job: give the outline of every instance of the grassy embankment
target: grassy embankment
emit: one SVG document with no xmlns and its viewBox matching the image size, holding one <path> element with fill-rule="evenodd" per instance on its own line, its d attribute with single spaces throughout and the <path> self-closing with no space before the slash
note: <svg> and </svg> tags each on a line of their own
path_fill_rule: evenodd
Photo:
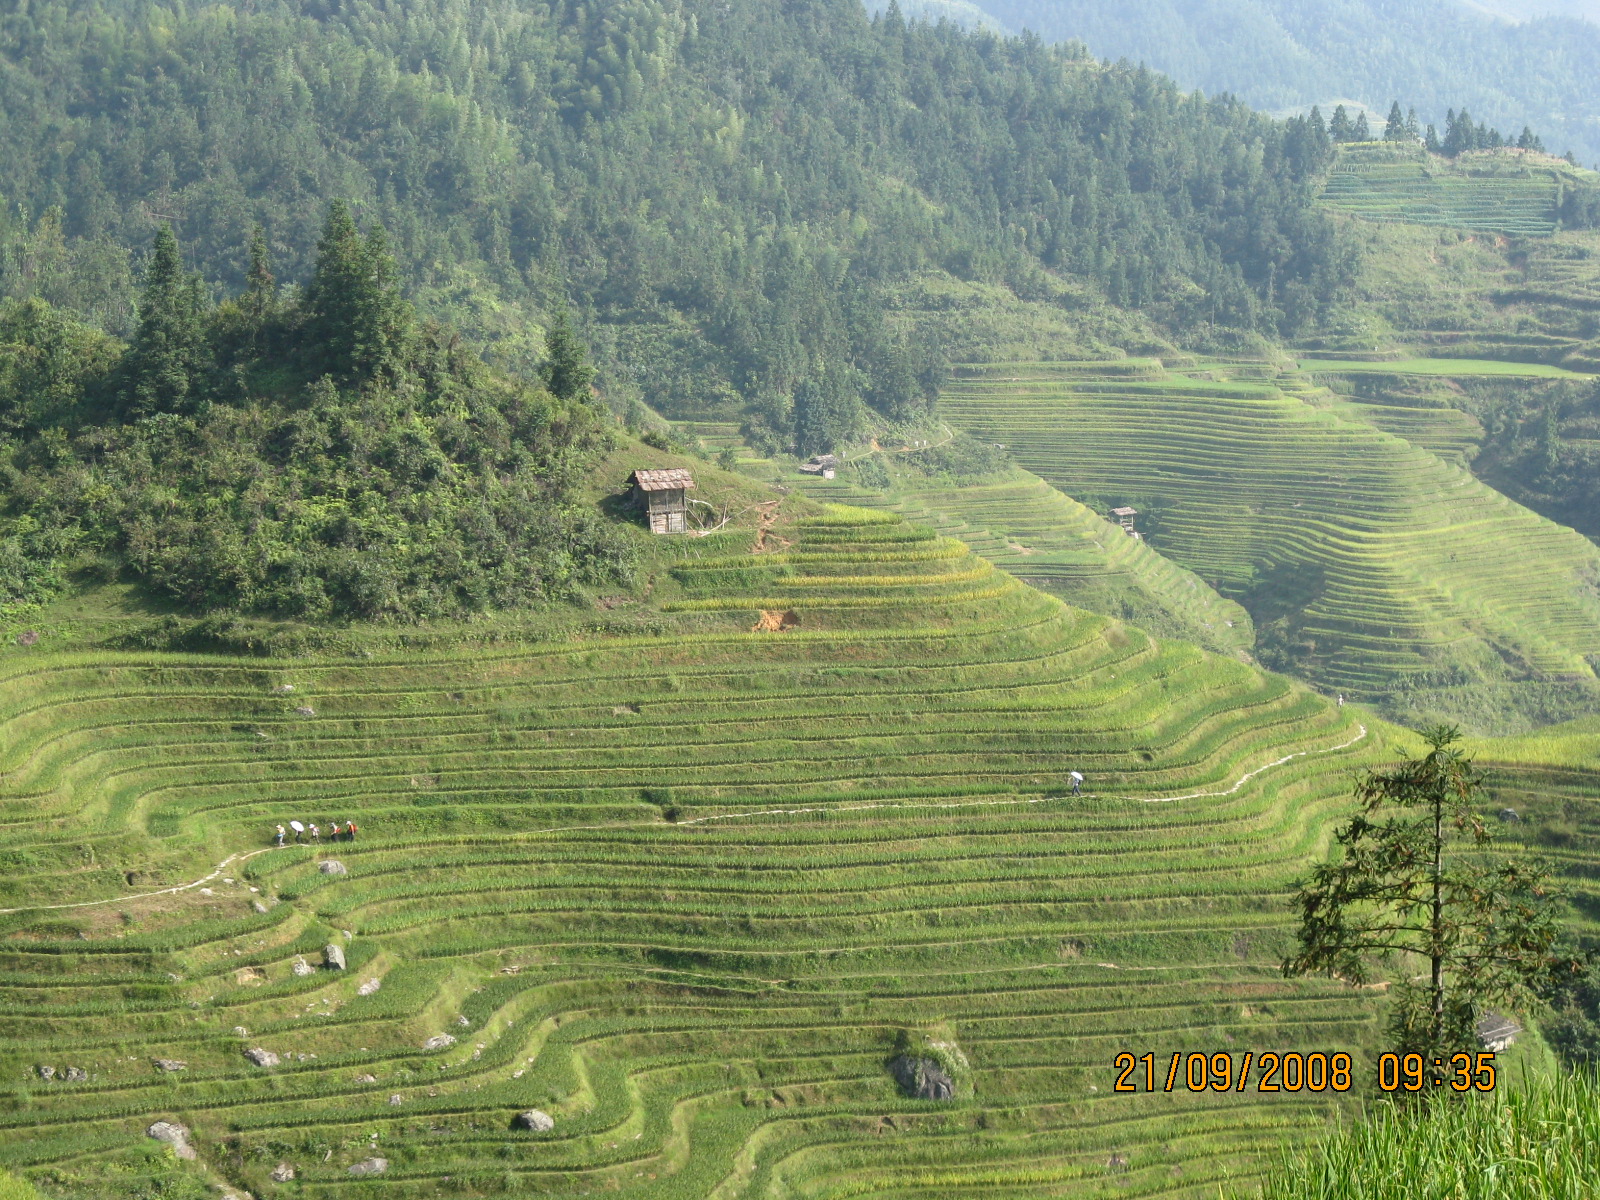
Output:
<svg viewBox="0 0 1600 1200">
<path fill-rule="evenodd" d="M 1291 1160 L 1260 1187 L 1232 1191 L 1232 1200 L 1583 1200 L 1600 1193 L 1600 1089 L 1593 1077 L 1563 1075 L 1522 1081 L 1499 1095 L 1466 1098 L 1440 1097 L 1420 1115 L 1379 1104 L 1363 1120 L 1344 1127 L 1304 1159 Z"/>
<path fill-rule="evenodd" d="M 294 1164 L 298 1196 L 350 1195 L 349 1166 L 376 1153 L 390 1169 L 359 1186 L 373 1195 L 581 1193 L 614 1187 L 637 1196 L 1038 1194 L 1203 1195 L 1319 1130 L 1331 1102 L 1320 1094 L 1115 1096 L 1109 1062 L 1119 1049 L 1365 1048 L 1374 1034 L 1375 1000 L 1328 983 L 1281 981 L 1288 881 L 1320 849 L 1351 763 L 1381 752 L 1383 735 L 1284 679 L 1060 605 L 929 530 L 861 510 L 818 510 L 795 501 L 707 538 L 661 546 L 648 600 L 610 597 L 611 613 L 648 612 L 633 635 L 577 627 L 550 642 L 286 661 L 12 646 L 0 658 L 9 906 L 111 899 L 111 904 L 3 916 L 1 1165 L 72 1197 L 119 1196 L 178 1173 L 274 1196 L 273 1167 Z M 973 1064 L 970 1094 L 943 1108 L 900 1098 L 883 1067 L 899 1030 L 949 1026 Z M 202 890 L 150 895 L 265 845 L 273 822 L 357 817 L 357 845 L 273 850 L 232 861 Z M 190 1124 L 200 1160 L 172 1166 L 142 1130 L 164 1116 Z M 556 1117 L 549 1136 L 510 1131 L 511 1115 L 534 1106 Z M 331 942 L 344 946 L 350 969 L 292 973 Z M 85 1082 L 41 1081 L 38 1065 L 81 1066 Z M 763 611 L 799 619 L 783 632 L 751 632 Z M 268 1070 L 243 1059 L 257 1045 L 285 1056 Z M 1069 769 L 1087 772 L 1090 795 L 1066 796 Z"/>
</svg>

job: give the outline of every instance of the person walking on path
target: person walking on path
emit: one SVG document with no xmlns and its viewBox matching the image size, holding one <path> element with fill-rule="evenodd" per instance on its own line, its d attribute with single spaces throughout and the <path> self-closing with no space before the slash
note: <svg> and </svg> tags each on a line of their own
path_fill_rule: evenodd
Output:
<svg viewBox="0 0 1600 1200">
<path fill-rule="evenodd" d="M 1080 773 L 1076 771 L 1071 771 L 1070 776 L 1072 783 L 1071 790 L 1071 794 L 1076 795 L 1080 794 L 1081 785 L 1084 780 L 1084 776 Z"/>
<path fill-rule="evenodd" d="M 356 824 L 352 819 L 346 822 L 347 836 L 347 840 L 354 842 L 356 836 L 357 828 Z"/>
<path fill-rule="evenodd" d="M 340 823 L 336 820 L 331 823 L 330 836 L 330 840 L 337 842 L 340 840 L 341 830 Z"/>
<path fill-rule="evenodd" d="M 1341 692 L 1337 697 L 1337 706 L 1342 708 L 1345 702 L 1345 698 Z"/>
<path fill-rule="evenodd" d="M 312 841 L 320 844 L 320 828 L 314 823 L 309 823 L 309 833 Z"/>
<path fill-rule="evenodd" d="M 302 837 L 305 827 L 302 823 L 297 820 L 291 820 L 289 824 L 294 833 L 294 839 L 297 844 L 302 842 Z"/>
<path fill-rule="evenodd" d="M 284 826 L 281 823 L 276 826 L 276 845 L 280 848 L 285 845 L 286 831 Z"/>
</svg>

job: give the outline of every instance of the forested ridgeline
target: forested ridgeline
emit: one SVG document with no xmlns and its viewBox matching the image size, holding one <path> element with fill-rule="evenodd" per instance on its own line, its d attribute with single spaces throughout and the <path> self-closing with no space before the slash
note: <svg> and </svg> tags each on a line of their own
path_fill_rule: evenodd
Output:
<svg viewBox="0 0 1600 1200">
<path fill-rule="evenodd" d="M 864 14 L 854 1 L 646 0 L 610 5 L 482 0 L 456 4 L 93 4 L 42 0 L 4 18 L 0 97 L 0 170 L 7 201 L 5 291 L 40 295 L 119 332 L 131 329 L 139 251 L 168 218 L 212 288 L 242 287 L 249 227 L 264 225 L 284 280 L 305 280 L 326 200 L 343 196 L 387 228 L 412 297 L 523 367 L 541 358 L 538 324 L 565 296 L 582 314 L 615 395 L 636 395 L 677 415 L 756 412 L 755 430 L 812 450 L 877 412 L 893 420 L 922 412 L 939 383 L 939 350 L 909 322 L 885 319 L 895 285 L 923 271 L 1006 285 L 1027 300 L 1059 295 L 1049 270 L 1089 281 L 1081 303 L 1125 305 L 1171 327 L 1293 333 L 1315 319 L 1349 274 L 1352 251 L 1311 200 L 1331 147 L 1305 121 L 1275 122 L 1231 101 L 1187 96 L 1158 76 L 1042 44 Z"/>
</svg>

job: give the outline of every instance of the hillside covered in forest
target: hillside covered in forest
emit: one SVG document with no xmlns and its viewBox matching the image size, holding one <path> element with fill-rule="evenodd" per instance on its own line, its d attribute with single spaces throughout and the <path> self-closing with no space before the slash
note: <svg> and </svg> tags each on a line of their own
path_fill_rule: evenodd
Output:
<svg viewBox="0 0 1600 1200">
<path fill-rule="evenodd" d="M 851 0 L 782 4 L 647 0 L 598 7 L 567 3 L 345 6 L 275 0 L 194 7 L 143 0 L 116 6 L 45 0 L 0 21 L 0 176 L 5 186 L 3 294 L 41 297 L 115 333 L 131 332 L 143 252 L 166 222 L 214 295 L 243 288 L 251 227 L 263 226 L 280 280 L 304 283 L 327 202 L 340 197 L 386 228 L 409 293 L 423 311 L 449 320 L 509 368 L 528 370 L 543 354 L 539 330 L 563 302 L 581 315 L 618 409 L 635 400 L 672 415 L 747 415 L 758 435 L 814 449 L 867 422 L 917 419 L 941 382 L 945 348 L 902 315 L 927 277 L 995 287 L 1065 315 L 1085 344 L 1162 346 L 1177 336 L 1229 345 L 1252 334 L 1290 335 L 1314 323 L 1351 277 L 1350 249 L 1312 199 L 1330 147 L 1307 122 L 1276 123 L 1231 100 L 1199 101 L 1145 70 L 1103 65 L 1074 50 L 868 16 Z"/>
</svg>

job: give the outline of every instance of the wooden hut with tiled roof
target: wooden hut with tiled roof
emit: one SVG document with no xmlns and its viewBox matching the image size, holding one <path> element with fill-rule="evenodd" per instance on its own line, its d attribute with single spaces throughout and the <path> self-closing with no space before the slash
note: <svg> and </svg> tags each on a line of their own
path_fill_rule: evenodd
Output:
<svg viewBox="0 0 1600 1200">
<path fill-rule="evenodd" d="M 680 468 L 666 469 L 642 469 L 634 471 L 630 479 L 632 498 L 646 513 L 651 532 L 657 534 L 682 533 L 687 529 L 687 502 L 686 491 L 696 487 L 689 470 Z"/>
</svg>

